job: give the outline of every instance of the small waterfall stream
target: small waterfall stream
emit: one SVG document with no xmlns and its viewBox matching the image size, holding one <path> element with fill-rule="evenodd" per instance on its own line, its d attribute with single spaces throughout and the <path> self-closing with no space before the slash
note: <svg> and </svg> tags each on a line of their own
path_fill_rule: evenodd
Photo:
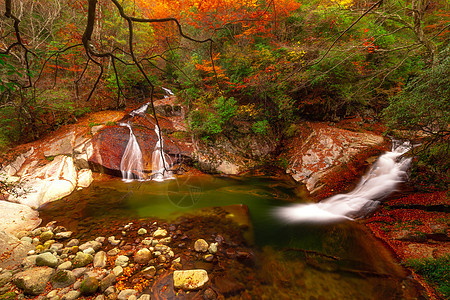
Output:
<svg viewBox="0 0 450 300">
<path fill-rule="evenodd" d="M 132 129 L 130 122 L 125 123 L 121 123 L 118 125 L 127 127 L 130 132 L 129 140 L 121 160 L 120 168 L 123 180 L 127 181 L 131 181 L 135 179 L 144 180 L 144 166 L 142 152 Z M 163 139 L 159 127 L 155 124 L 155 131 L 157 138 L 154 150 L 152 154 L 152 180 L 158 181 L 162 181 L 173 178 L 170 168 L 172 163 L 169 156 L 165 154 L 164 150 Z M 143 116 L 146 112 L 150 103 L 147 103 L 139 108 L 129 113 L 129 116 L 134 117 L 138 115 Z"/>
<path fill-rule="evenodd" d="M 346 194 L 339 194 L 324 200 L 318 203 L 308 204 L 298 204 L 276 209 L 275 214 L 281 219 L 289 223 L 306 222 L 330 222 L 348 219 L 350 220 L 363 217 L 372 212 L 379 205 L 380 201 L 394 191 L 398 183 L 403 182 L 406 176 L 406 172 L 410 163 L 411 158 L 401 158 L 399 157 L 411 149 L 411 144 L 407 142 L 403 142 L 393 141 L 392 150 L 380 156 L 376 163 L 372 166 L 368 173 L 364 176 L 354 190 Z"/>
</svg>

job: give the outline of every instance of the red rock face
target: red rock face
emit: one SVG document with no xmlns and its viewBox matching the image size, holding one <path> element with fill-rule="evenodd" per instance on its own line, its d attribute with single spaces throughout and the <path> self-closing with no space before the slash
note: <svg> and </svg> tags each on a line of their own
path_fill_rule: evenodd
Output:
<svg viewBox="0 0 450 300">
<path fill-rule="evenodd" d="M 117 176 L 121 176 L 120 171 L 121 160 L 129 140 L 130 132 L 128 128 L 124 126 L 111 126 L 99 131 L 92 139 L 93 152 L 89 159 L 89 163 L 102 172 Z M 144 172 L 152 172 L 152 156 L 157 140 L 157 136 L 151 123 L 147 122 L 139 122 L 146 125 L 133 123 L 132 124 L 133 132 L 136 137 L 142 153 L 143 159 Z M 164 135 L 164 151 L 171 157 L 173 161 L 177 160 L 181 156 L 189 156 L 191 152 L 191 148 Z"/>
</svg>

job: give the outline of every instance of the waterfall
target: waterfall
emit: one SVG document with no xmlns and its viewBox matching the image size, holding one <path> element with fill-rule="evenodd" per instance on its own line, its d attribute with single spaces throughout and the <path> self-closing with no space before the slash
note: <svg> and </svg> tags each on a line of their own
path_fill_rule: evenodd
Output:
<svg viewBox="0 0 450 300">
<path fill-rule="evenodd" d="M 143 180 L 143 164 L 142 153 L 136 138 L 131 127 L 130 123 L 122 123 L 119 125 L 128 127 L 130 134 L 128 143 L 122 157 L 120 168 L 122 174 L 122 178 L 126 181 L 129 181 L 137 178 L 137 179 Z"/>
<path fill-rule="evenodd" d="M 157 136 L 157 141 L 154 150 L 152 154 L 152 172 L 153 174 L 152 179 L 156 181 L 163 181 L 167 179 L 173 179 L 172 172 L 169 170 L 171 163 L 169 156 L 164 153 L 164 146 L 159 127 L 155 124 L 155 132 Z"/>
<path fill-rule="evenodd" d="M 382 199 L 395 190 L 397 184 L 405 180 L 407 170 L 412 159 L 399 157 L 411 149 L 411 144 L 407 142 L 403 142 L 393 141 L 392 150 L 380 156 L 376 163 L 372 166 L 368 173 L 363 177 L 354 190 L 346 194 L 339 194 L 314 204 L 298 204 L 276 209 L 275 215 L 285 221 L 290 223 L 301 222 L 330 222 L 348 219 L 350 220 L 363 217 L 372 212 L 376 209 Z"/>
<path fill-rule="evenodd" d="M 175 94 L 169 89 L 162 87 L 161 87 L 166 94 L 165 96 L 164 94 L 164 98 L 169 98 L 167 97 L 171 96 Z"/>
</svg>

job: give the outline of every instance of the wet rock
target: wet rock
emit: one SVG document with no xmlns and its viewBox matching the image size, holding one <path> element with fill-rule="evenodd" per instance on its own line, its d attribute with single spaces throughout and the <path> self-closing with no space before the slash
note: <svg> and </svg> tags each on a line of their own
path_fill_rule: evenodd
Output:
<svg viewBox="0 0 450 300">
<path fill-rule="evenodd" d="M 68 270 L 72 268 L 72 263 L 71 261 L 67 261 L 62 263 L 57 267 L 57 270 Z"/>
<path fill-rule="evenodd" d="M 137 235 L 143 235 L 147 234 L 147 230 L 144 228 L 140 228 L 137 233 L 139 234 Z"/>
<path fill-rule="evenodd" d="M 90 186 L 90 185 L 93 181 L 93 177 L 92 172 L 90 169 L 83 169 L 79 171 L 78 174 L 77 186 L 84 188 Z"/>
<path fill-rule="evenodd" d="M 115 261 L 115 266 L 126 267 L 128 265 L 129 259 L 127 256 L 121 255 L 117 257 Z"/>
<path fill-rule="evenodd" d="M 0 201 L 0 232 L 4 231 L 10 234 L 14 234 L 20 231 L 28 230 L 32 230 L 42 222 L 37 211 L 24 204 L 14 203 L 6 201 Z"/>
<path fill-rule="evenodd" d="M 162 238 L 166 237 L 168 233 L 167 232 L 165 229 L 162 229 L 160 228 L 154 232 L 153 235 L 154 238 Z"/>
<path fill-rule="evenodd" d="M 138 293 L 136 290 L 132 289 L 125 289 L 120 292 L 117 299 L 120 300 L 127 300 L 130 296 L 135 295 Z"/>
<path fill-rule="evenodd" d="M 83 251 L 89 248 L 91 248 L 95 251 L 97 251 L 101 248 L 102 244 L 96 241 L 89 241 L 79 246 L 79 250 Z"/>
<path fill-rule="evenodd" d="M 143 248 L 139 250 L 134 254 L 134 262 L 140 264 L 147 264 L 150 260 L 152 257 L 152 255 L 148 248 Z"/>
<path fill-rule="evenodd" d="M 100 251 L 96 253 L 94 257 L 93 264 L 94 268 L 104 268 L 106 265 L 107 259 L 106 254 L 104 251 Z"/>
<path fill-rule="evenodd" d="M 99 287 L 99 281 L 97 278 L 93 277 L 88 277 L 82 281 L 80 288 L 80 292 L 84 295 L 90 295 L 96 292 Z"/>
<path fill-rule="evenodd" d="M 80 245 L 79 244 L 79 240 L 77 239 L 71 239 L 66 245 L 66 247 L 71 247 Z"/>
<path fill-rule="evenodd" d="M 37 266 L 41 266 L 56 267 L 58 263 L 58 259 L 52 254 L 48 252 L 46 252 L 39 254 L 36 258 L 36 264 Z"/>
<path fill-rule="evenodd" d="M 51 281 L 52 283 L 53 288 L 57 289 L 66 287 L 72 285 L 76 280 L 75 276 L 72 271 L 66 270 L 58 270 L 53 277 Z"/>
<path fill-rule="evenodd" d="M 36 267 L 18 273 L 13 276 L 13 282 L 17 287 L 21 289 L 27 294 L 38 295 L 44 292 L 47 283 L 55 272 L 52 268 L 48 267 Z"/>
<path fill-rule="evenodd" d="M 207 242 L 203 239 L 198 239 L 194 244 L 194 250 L 198 252 L 205 252 L 207 251 L 209 246 Z"/>
<path fill-rule="evenodd" d="M 93 257 L 92 255 L 81 252 L 77 252 L 75 257 L 72 262 L 74 268 L 78 268 L 83 267 L 87 265 L 93 261 Z"/>
<path fill-rule="evenodd" d="M 116 276 L 114 272 L 112 272 L 109 274 L 101 280 L 99 284 L 99 288 L 101 292 L 104 292 L 115 283 L 116 279 Z"/>
<path fill-rule="evenodd" d="M 73 233 L 72 231 L 67 231 L 63 232 L 60 232 L 55 234 L 55 239 L 59 240 L 63 239 L 67 239 L 71 237 Z"/>
<path fill-rule="evenodd" d="M 209 279 L 206 270 L 200 269 L 195 270 L 178 270 L 173 272 L 174 287 L 185 290 L 194 290 L 198 289 L 202 287 L 207 283 Z"/>
<path fill-rule="evenodd" d="M 81 295 L 82 294 L 78 291 L 70 291 L 64 295 L 61 300 L 74 300 L 80 297 Z"/>
</svg>

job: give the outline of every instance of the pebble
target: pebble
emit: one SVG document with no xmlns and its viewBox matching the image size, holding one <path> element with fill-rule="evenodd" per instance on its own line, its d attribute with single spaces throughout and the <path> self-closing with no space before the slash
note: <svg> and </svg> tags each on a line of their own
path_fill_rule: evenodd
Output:
<svg viewBox="0 0 450 300">
<path fill-rule="evenodd" d="M 205 252 L 207 251 L 209 246 L 207 242 L 203 239 L 198 239 L 194 244 L 194 250 L 198 252 Z"/>
<path fill-rule="evenodd" d="M 208 252 L 212 254 L 216 254 L 218 250 L 218 244 L 217 242 L 215 243 L 211 243 L 208 248 Z"/>
<path fill-rule="evenodd" d="M 147 279 L 149 279 L 153 278 L 156 273 L 156 268 L 153 266 L 149 266 L 151 267 L 148 267 L 141 272 L 142 276 Z"/>
<path fill-rule="evenodd" d="M 81 293 L 78 291 L 70 291 L 62 297 L 62 300 L 74 300 L 80 297 Z"/>
<path fill-rule="evenodd" d="M 143 235 L 147 234 L 147 230 L 144 228 L 140 228 L 137 233 L 139 234 L 137 235 Z"/>
<path fill-rule="evenodd" d="M 77 239 L 71 239 L 66 245 L 66 247 L 71 247 L 80 245 L 79 244 L 79 240 Z"/>
<path fill-rule="evenodd" d="M 126 266 L 128 265 L 129 259 L 128 257 L 123 255 L 120 255 L 116 258 L 115 262 L 115 266 L 127 267 Z"/>
<path fill-rule="evenodd" d="M 103 244 L 105 242 L 106 238 L 104 237 L 97 237 L 95 240 L 95 241 L 100 243 Z"/>
<path fill-rule="evenodd" d="M 79 246 L 79 249 L 82 251 L 87 250 L 85 249 L 91 248 L 95 251 L 97 251 L 101 248 L 102 244 L 96 241 L 89 241 Z"/>
<path fill-rule="evenodd" d="M 163 238 L 167 236 L 167 231 L 164 229 L 159 228 L 153 233 L 153 237 L 156 238 Z"/>
<path fill-rule="evenodd" d="M 39 236 L 39 240 L 41 243 L 45 243 L 46 241 L 51 240 L 54 236 L 53 232 L 49 231 L 44 231 L 46 232 L 42 232 Z"/>
<path fill-rule="evenodd" d="M 104 268 L 106 265 L 107 259 L 106 254 L 104 251 L 100 251 L 96 253 L 94 257 L 93 264 L 94 268 Z"/>
<path fill-rule="evenodd" d="M 91 247 L 88 248 L 83 250 L 83 253 L 93 255 L 95 254 L 95 250 Z"/>
<path fill-rule="evenodd" d="M 53 290 L 51 291 L 47 294 L 47 298 L 52 298 L 56 296 L 57 296 L 57 292 L 58 292 L 57 290 Z"/>
<path fill-rule="evenodd" d="M 136 290 L 132 289 L 125 289 L 120 292 L 117 299 L 120 300 L 125 300 L 129 299 L 129 297 L 138 293 Z"/>
<path fill-rule="evenodd" d="M 110 236 L 109 238 L 108 236 L 108 241 L 111 245 L 115 246 L 119 244 L 120 242 L 120 240 L 116 240 L 114 236 Z"/>
<path fill-rule="evenodd" d="M 116 248 L 114 248 L 112 249 L 107 252 L 108 257 L 109 256 L 115 256 L 119 254 L 120 253 L 120 249 Z"/>
<path fill-rule="evenodd" d="M 145 248 L 142 248 L 135 253 L 133 259 L 135 263 L 142 264 L 147 264 L 150 260 L 152 257 L 152 255 L 149 249 Z"/>
<path fill-rule="evenodd" d="M 37 266 L 41 266 L 56 267 L 58 263 L 58 259 L 52 254 L 48 252 L 46 252 L 39 254 L 36 258 L 36 264 Z"/>
<path fill-rule="evenodd" d="M 67 261 L 62 263 L 57 267 L 57 270 L 68 270 L 72 268 L 72 263 L 71 261 Z"/>
<path fill-rule="evenodd" d="M 148 294 L 144 294 L 142 295 L 137 299 L 140 300 L 151 300 L 151 296 Z"/>
<path fill-rule="evenodd" d="M 123 268 L 120 266 L 116 266 L 112 271 L 115 275 L 117 277 L 121 276 L 123 273 Z"/>
<path fill-rule="evenodd" d="M 174 285 L 175 288 L 180 288 L 184 290 L 195 290 L 200 288 L 204 286 L 209 280 L 208 275 L 206 270 L 200 269 L 196 269 L 194 270 L 178 270 L 174 271 L 173 275 Z"/>
<path fill-rule="evenodd" d="M 25 236 L 20 239 L 23 243 L 24 242 L 32 244 L 33 240 L 33 239 L 27 236 Z"/>
<path fill-rule="evenodd" d="M 72 231 L 68 231 L 64 232 L 59 232 L 55 234 L 55 239 L 59 240 L 62 239 L 67 239 L 71 237 L 73 233 Z"/>
</svg>

